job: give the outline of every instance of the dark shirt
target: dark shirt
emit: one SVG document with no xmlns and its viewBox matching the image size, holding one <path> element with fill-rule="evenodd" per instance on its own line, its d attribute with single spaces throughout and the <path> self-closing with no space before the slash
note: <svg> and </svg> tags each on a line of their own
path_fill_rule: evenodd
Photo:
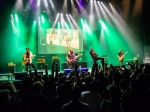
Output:
<svg viewBox="0 0 150 112">
<path fill-rule="evenodd" d="M 95 61 L 98 57 L 98 56 L 94 51 L 90 51 L 90 54 Z"/>
<path fill-rule="evenodd" d="M 118 55 L 120 57 L 124 55 L 124 53 L 123 52 L 119 52 Z"/>
<path fill-rule="evenodd" d="M 69 100 L 63 97 L 57 96 L 59 97 L 52 98 L 49 102 L 48 106 L 49 108 L 49 112 L 61 112 L 61 107 L 65 104 L 69 102 Z"/>
<path fill-rule="evenodd" d="M 63 105 L 61 109 L 61 112 L 90 112 L 90 108 L 89 105 L 80 101 L 76 102 L 71 101 L 71 102 L 68 103 Z"/>
<path fill-rule="evenodd" d="M 30 52 L 25 52 L 26 56 L 26 58 L 29 58 L 30 56 Z"/>
<path fill-rule="evenodd" d="M 12 99 L 10 101 L 10 105 L 9 106 L 6 110 L 5 112 L 21 112 L 21 106 L 19 102 L 16 101 L 18 100 Z"/>
<path fill-rule="evenodd" d="M 29 98 L 27 102 L 27 108 L 28 112 L 47 112 L 48 110 L 48 106 L 47 106 L 49 99 L 47 96 L 40 94 L 35 94 Z"/>
</svg>

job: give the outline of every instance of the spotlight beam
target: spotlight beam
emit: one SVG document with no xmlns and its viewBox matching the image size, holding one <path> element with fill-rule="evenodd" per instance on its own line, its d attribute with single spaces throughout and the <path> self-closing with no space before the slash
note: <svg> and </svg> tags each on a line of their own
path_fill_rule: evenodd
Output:
<svg viewBox="0 0 150 112">
<path fill-rule="evenodd" d="M 137 50 L 139 48 L 138 45 L 139 47 L 138 43 L 139 45 L 138 41 L 135 43 L 134 39 L 136 38 L 137 41 L 137 39 L 135 33 L 133 33 L 133 31 L 131 29 L 125 22 L 117 12 L 111 4 L 110 3 L 114 16 L 114 17 L 118 18 L 116 19 L 118 20 L 114 19 L 114 21 L 118 29 L 121 33 L 125 40 L 130 43 L 134 43 L 136 44 L 130 44 L 131 47 L 130 47 L 134 52 L 136 48 Z"/>
<path fill-rule="evenodd" d="M 64 2 L 62 8 L 62 12 L 64 13 L 68 13 L 68 9 L 67 0 L 64 0 Z"/>
<path fill-rule="evenodd" d="M 73 22 L 77 29 L 81 29 L 79 27 L 71 15 L 69 13 L 69 16 Z"/>
<path fill-rule="evenodd" d="M 50 3 L 53 10 L 54 9 L 55 9 L 54 4 L 52 1 L 53 0 L 49 0 Z M 54 11 L 55 11 L 55 10 L 54 10 Z"/>
<path fill-rule="evenodd" d="M 61 14 L 61 25 L 63 30 L 64 28 L 64 21 L 65 23 L 64 18 L 62 12 Z"/>
<path fill-rule="evenodd" d="M 70 24 L 72 29 L 74 29 L 74 27 L 68 15 L 69 14 L 66 14 L 67 20 L 69 21 L 69 25 Z"/>
<path fill-rule="evenodd" d="M 47 0 L 44 0 L 44 4 L 47 9 L 48 5 Z"/>
<path fill-rule="evenodd" d="M 42 0 L 37 0 L 37 7 L 40 7 L 40 1 Z"/>
<path fill-rule="evenodd" d="M 105 9 L 104 11 L 104 7 L 101 6 L 103 6 L 103 2 L 100 3 L 99 1 L 98 4 L 100 8 L 105 19 L 109 24 L 111 24 L 110 19 L 109 21 L 108 14 L 107 16 Z"/>
<path fill-rule="evenodd" d="M 55 27 L 58 20 L 60 14 L 58 13 L 54 22 L 52 28 L 54 28 Z"/>
<path fill-rule="evenodd" d="M 94 2 L 94 4 L 96 11 L 97 16 L 98 14 L 98 19 L 100 19 L 100 11 L 98 9 L 97 2 Z M 98 1 L 98 3 L 99 3 L 99 2 Z"/>
<path fill-rule="evenodd" d="M 87 15 L 89 14 L 87 12 L 82 5 L 80 4 L 78 0 L 76 0 L 79 7 L 79 9 L 82 15 L 86 16 Z"/>
</svg>

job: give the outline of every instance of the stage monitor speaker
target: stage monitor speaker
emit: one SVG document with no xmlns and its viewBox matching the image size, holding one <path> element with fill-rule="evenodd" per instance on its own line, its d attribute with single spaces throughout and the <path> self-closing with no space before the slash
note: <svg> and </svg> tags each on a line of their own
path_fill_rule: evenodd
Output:
<svg viewBox="0 0 150 112">
<path fill-rule="evenodd" d="M 15 80 L 22 80 L 22 78 L 27 76 L 27 72 L 16 72 L 14 73 L 15 75 Z"/>
<path fill-rule="evenodd" d="M 61 70 L 68 69 L 69 67 L 67 63 L 68 62 L 65 62 L 61 64 Z M 86 68 L 87 66 L 87 62 L 79 62 L 77 63 L 79 67 L 80 65 L 81 67 L 82 68 Z"/>
</svg>

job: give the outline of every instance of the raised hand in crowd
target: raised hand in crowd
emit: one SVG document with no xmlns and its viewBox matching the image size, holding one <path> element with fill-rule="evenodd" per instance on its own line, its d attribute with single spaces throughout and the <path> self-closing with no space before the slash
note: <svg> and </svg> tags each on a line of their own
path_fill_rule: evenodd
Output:
<svg viewBox="0 0 150 112">
<path fill-rule="evenodd" d="M 78 72 L 78 67 L 80 67 L 76 64 L 78 63 L 75 63 L 75 84 L 73 85 L 77 85 L 76 86 L 80 84 L 80 80 Z"/>
</svg>

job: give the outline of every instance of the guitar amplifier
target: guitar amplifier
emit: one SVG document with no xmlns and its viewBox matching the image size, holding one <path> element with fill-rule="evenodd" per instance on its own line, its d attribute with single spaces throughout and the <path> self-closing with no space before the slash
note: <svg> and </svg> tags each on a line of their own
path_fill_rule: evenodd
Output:
<svg viewBox="0 0 150 112">
<path fill-rule="evenodd" d="M 37 69 L 41 70 L 39 69 L 45 69 L 45 56 L 39 56 L 36 63 L 37 63 Z"/>
<path fill-rule="evenodd" d="M 37 67 L 38 70 L 45 69 L 45 63 L 39 63 L 38 62 Z"/>
</svg>

